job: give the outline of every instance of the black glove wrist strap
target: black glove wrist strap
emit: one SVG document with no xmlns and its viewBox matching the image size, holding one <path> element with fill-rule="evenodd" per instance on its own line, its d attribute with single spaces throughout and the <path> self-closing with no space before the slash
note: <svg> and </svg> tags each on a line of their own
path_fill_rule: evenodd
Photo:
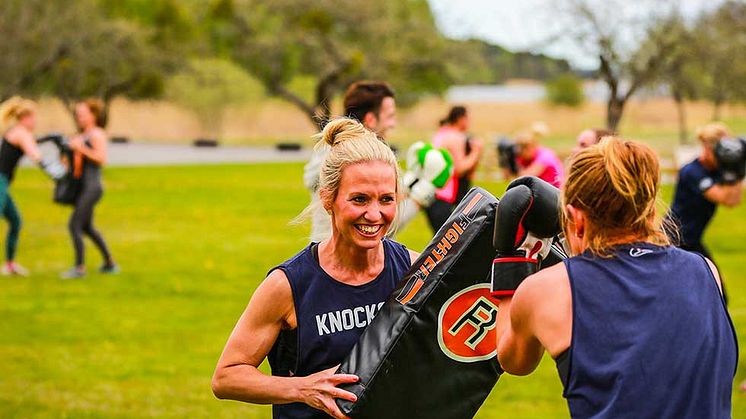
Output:
<svg viewBox="0 0 746 419">
<path fill-rule="evenodd" d="M 497 297 L 513 295 L 518 286 L 522 283 L 525 278 L 538 271 L 538 261 L 534 259 L 518 256 L 516 257 L 498 257 L 493 262 L 491 275 L 492 295 Z"/>
</svg>

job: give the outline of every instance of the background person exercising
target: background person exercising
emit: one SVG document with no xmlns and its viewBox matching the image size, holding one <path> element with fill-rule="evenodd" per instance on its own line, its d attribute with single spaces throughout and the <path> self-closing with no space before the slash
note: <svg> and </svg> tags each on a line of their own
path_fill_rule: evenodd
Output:
<svg viewBox="0 0 746 419">
<path fill-rule="evenodd" d="M 453 106 L 447 116 L 440 121 L 440 126 L 432 140 L 433 147 L 445 149 L 449 152 L 453 161 L 453 174 L 446 184 L 436 192 L 435 200 L 426 210 L 428 220 L 433 231 L 436 232 L 446 221 L 455 207 L 471 187 L 471 180 L 481 158 L 483 143 L 481 139 L 469 137 L 468 133 L 470 124 L 466 108 L 462 106 Z"/>
<path fill-rule="evenodd" d="M 344 115 L 362 123 L 364 127 L 378 135 L 382 140 L 396 124 L 396 108 L 394 91 L 387 83 L 380 81 L 359 81 L 350 85 L 345 93 L 343 101 Z M 304 168 L 304 184 L 311 194 L 311 203 L 317 209 L 311 216 L 311 241 L 319 242 L 329 237 L 331 229 L 329 218 L 318 203 L 319 174 L 323 161 L 329 152 L 329 146 L 320 143 L 314 150 L 310 159 Z"/>
<path fill-rule="evenodd" d="M 337 365 L 343 360 L 418 254 L 385 237 L 397 213 L 398 163 L 391 149 L 358 122 L 347 118 L 332 120 L 324 129 L 320 140 L 331 148 L 321 168 L 319 190 L 322 206 L 331 220 L 332 236 L 320 243 L 312 243 L 295 256 L 272 270 L 255 292 L 227 342 L 213 377 L 213 391 L 218 398 L 273 405 L 273 418 L 344 418 L 333 399 L 338 398 L 355 401 L 355 395 L 336 387 L 340 383 L 356 382 L 358 377 L 346 374 L 334 374 Z M 257 369 L 266 356 L 273 374 L 267 375 Z"/>
<path fill-rule="evenodd" d="M 118 273 L 118 268 L 114 261 L 107 245 L 102 236 L 93 224 L 94 208 L 103 195 L 103 188 L 101 180 L 101 170 L 107 159 L 107 148 L 108 138 L 104 130 L 103 105 L 99 100 L 90 99 L 77 103 L 75 107 L 75 118 L 80 134 L 72 138 L 69 145 L 75 154 L 82 158 L 82 179 L 80 192 L 75 202 L 74 209 L 69 220 L 69 228 L 75 252 L 75 266 L 67 271 L 62 273 L 62 277 L 67 279 L 84 277 L 86 273 L 84 262 L 85 251 L 83 237 L 84 233 L 90 238 L 101 253 L 103 258 L 103 264 L 98 270 L 102 273 Z"/>
<path fill-rule="evenodd" d="M 540 145 L 540 141 L 548 132 L 548 127 L 543 122 L 537 122 L 532 125 L 531 130 L 519 134 L 516 138 L 516 164 L 518 171 L 517 173 L 511 173 L 506 170 L 505 175 L 508 178 L 518 176 L 535 176 L 551 184 L 556 187 L 560 187 L 564 179 L 564 172 L 561 160 L 557 157 L 556 153 L 547 147 Z"/>
<path fill-rule="evenodd" d="M 679 227 L 679 246 L 684 249 L 697 252 L 712 260 L 712 255 L 703 242 L 704 231 L 713 217 L 718 205 L 733 207 L 740 203 L 743 195 L 743 177 L 736 177 L 731 183 L 726 182 L 723 177 L 723 169 L 716 155 L 716 149 L 719 142 L 729 134 L 726 126 L 720 123 L 712 123 L 699 129 L 697 135 L 702 147 L 700 155 L 693 161 L 680 168 L 672 205 L 668 217 L 674 221 Z M 740 166 L 746 166 L 746 154 L 744 154 Z M 672 233 L 672 239 L 676 242 L 676 234 Z"/>
<path fill-rule="evenodd" d="M 546 224 L 557 224 L 557 198 L 547 200 L 547 189 L 535 184 L 511 185 L 498 206 L 496 234 L 497 255 L 493 280 L 494 295 L 501 298 L 498 315 L 498 359 L 505 372 L 525 376 L 537 367 L 545 349 L 556 361 L 572 417 L 689 418 L 726 418 L 731 416 L 731 388 L 737 364 L 737 348 L 735 332 L 721 294 L 717 269 L 707 258 L 668 245 L 668 240 L 656 221 L 656 199 L 659 189 L 659 161 L 652 149 L 643 144 L 607 137 L 598 144 L 581 151 L 572 158 L 561 200 L 565 235 L 574 256 L 525 278 L 535 267 L 534 253 L 540 243 L 531 233 L 539 232 L 546 237 Z"/>
<path fill-rule="evenodd" d="M 47 174 L 54 179 L 62 178 L 66 171 L 59 161 L 51 159 L 43 159 L 35 140 L 33 133 L 36 122 L 36 102 L 18 97 L 12 97 L 0 105 L 0 120 L 3 130 L 3 137 L 0 146 L 0 209 L 9 226 L 6 238 L 5 255 L 6 261 L 2 268 L 2 274 L 7 275 L 27 275 L 28 271 L 15 261 L 17 247 L 21 226 L 21 216 L 9 192 L 9 187 L 14 177 L 17 165 L 23 155 L 28 156 L 31 160 L 40 165 Z"/>
<path fill-rule="evenodd" d="M 605 136 L 615 136 L 616 134 L 613 130 L 603 129 L 595 128 L 597 129 L 587 129 L 583 131 L 577 136 L 576 141 L 576 147 L 574 153 L 578 151 L 596 144 Z"/>
</svg>

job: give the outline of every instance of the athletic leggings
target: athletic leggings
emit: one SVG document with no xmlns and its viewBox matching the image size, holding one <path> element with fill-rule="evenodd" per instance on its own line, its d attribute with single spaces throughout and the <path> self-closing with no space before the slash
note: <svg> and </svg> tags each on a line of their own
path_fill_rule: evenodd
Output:
<svg viewBox="0 0 746 419">
<path fill-rule="evenodd" d="M 75 266 L 80 266 L 84 264 L 85 248 L 84 250 L 83 234 L 87 235 L 94 243 L 101 253 L 104 259 L 104 263 L 107 264 L 111 261 L 111 255 L 107 246 L 103 238 L 93 224 L 93 214 L 95 205 L 99 201 L 103 194 L 102 187 L 98 184 L 84 184 L 69 221 L 69 228 L 72 238 L 75 254 Z"/>
<path fill-rule="evenodd" d="M 21 219 L 20 214 L 15 204 L 8 191 L 9 185 L 8 178 L 4 175 L 0 174 L 0 205 L 3 217 L 7 220 L 9 226 L 6 238 L 5 256 L 7 261 L 13 261 L 15 257 L 21 225 Z"/>
</svg>

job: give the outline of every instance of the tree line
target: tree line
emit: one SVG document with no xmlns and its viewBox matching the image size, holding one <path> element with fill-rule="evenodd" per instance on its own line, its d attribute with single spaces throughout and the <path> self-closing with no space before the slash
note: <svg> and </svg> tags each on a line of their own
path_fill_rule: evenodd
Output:
<svg viewBox="0 0 746 419">
<path fill-rule="evenodd" d="M 692 18 L 683 15 L 678 1 L 666 0 L 644 1 L 637 3 L 635 9 L 643 13 L 623 15 L 625 2 L 618 0 L 570 0 L 560 13 L 563 17 L 562 35 L 570 38 L 588 54 L 598 58 L 598 77 L 608 86 L 607 115 L 606 126 L 616 131 L 628 100 L 645 87 L 665 86 L 677 104 L 679 115 L 680 137 L 683 142 L 687 138 L 685 106 L 686 100 L 707 100 L 713 104 L 712 120 L 720 119 L 723 103 L 746 102 L 746 3 L 735 0 L 722 1 L 719 6 Z"/>
<path fill-rule="evenodd" d="M 449 40 L 439 32 L 427 1 L 299 0 L 3 0 L 0 9 L 0 100 L 16 94 L 56 96 L 69 105 L 81 97 L 98 96 L 108 105 L 117 96 L 139 99 L 163 97 L 172 81 L 194 80 L 213 89 L 206 97 L 183 95 L 199 113 L 240 100 L 243 73 L 259 83 L 266 94 L 282 98 L 297 107 L 317 126 L 331 116 L 331 103 L 351 81 L 363 78 L 387 80 L 397 89 L 398 102 L 407 105 L 427 95 L 441 95 L 451 84 L 496 83 L 515 77 L 549 80 L 574 72 L 567 61 L 530 53 L 515 53 L 481 40 Z M 716 119 L 724 103 L 744 101 L 746 89 L 746 3 L 731 0 L 689 22 L 679 13 L 676 1 L 653 1 L 647 18 L 625 21 L 613 12 L 624 3 L 619 0 L 571 0 L 558 7 L 557 20 L 565 23 L 557 37 L 568 37 L 598 59 L 597 76 L 608 85 L 607 126 L 616 129 L 628 100 L 644 86 L 667 85 L 683 113 L 685 100 L 709 99 L 713 104 Z M 297 87 L 299 78 L 305 81 L 304 88 Z"/>
<path fill-rule="evenodd" d="M 98 96 L 108 105 L 117 96 L 139 99 L 163 97 L 168 81 L 176 77 L 203 80 L 208 74 L 212 85 L 224 84 L 221 93 L 230 91 L 233 74 L 221 78 L 226 63 L 245 72 L 258 81 L 266 93 L 286 100 L 301 110 L 314 124 L 322 124 L 330 115 L 330 102 L 352 81 L 363 78 L 386 79 L 397 89 L 399 102 L 405 105 L 427 95 L 440 95 L 453 83 L 495 83 L 514 76 L 545 78 L 569 70 L 567 62 L 533 54 L 514 53 L 482 41 L 460 41 L 447 39 L 438 31 L 426 0 L 336 1 L 275 0 L 271 1 L 240 0 L 3 0 L 0 9 L 0 100 L 16 94 L 57 96 L 68 105 L 81 97 Z M 294 81 L 301 77 L 312 84 L 310 95 L 297 89 Z M 197 97 L 189 97 L 194 109 L 204 111 Z M 220 106 L 219 98 L 207 99 L 212 106 Z M 206 70 L 204 62 L 219 64 Z"/>
</svg>

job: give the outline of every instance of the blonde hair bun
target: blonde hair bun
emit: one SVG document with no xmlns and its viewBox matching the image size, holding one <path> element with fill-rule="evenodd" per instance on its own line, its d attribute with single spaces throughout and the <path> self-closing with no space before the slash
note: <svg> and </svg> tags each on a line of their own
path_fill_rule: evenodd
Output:
<svg viewBox="0 0 746 419">
<path fill-rule="evenodd" d="M 321 165 L 318 181 L 318 189 L 321 199 L 307 207 L 295 221 L 300 221 L 306 218 L 316 210 L 318 206 L 322 206 L 334 200 L 339 189 L 344 169 L 351 165 L 363 162 L 379 161 L 388 165 L 393 169 L 396 179 L 396 192 L 399 192 L 399 166 L 395 155 L 389 146 L 373 132 L 367 129 L 358 121 L 343 116 L 330 121 L 316 137 L 318 141 L 315 148 L 327 148 L 328 152 Z"/>
<path fill-rule="evenodd" d="M 321 142 L 333 147 L 334 146 L 351 139 L 374 135 L 373 133 L 368 130 L 359 122 L 349 118 L 338 118 L 333 120 L 332 120 L 326 125 L 321 133 Z"/>
</svg>

